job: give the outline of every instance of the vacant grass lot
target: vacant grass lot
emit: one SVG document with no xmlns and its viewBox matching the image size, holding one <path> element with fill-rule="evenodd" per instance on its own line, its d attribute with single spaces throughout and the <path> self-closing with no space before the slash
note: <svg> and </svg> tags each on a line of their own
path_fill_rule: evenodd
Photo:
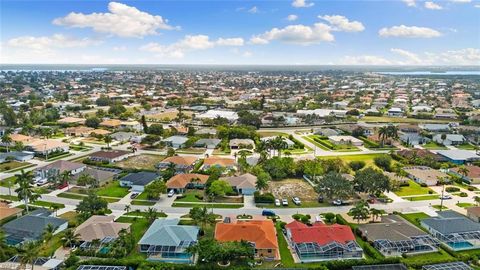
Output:
<svg viewBox="0 0 480 270">
<path fill-rule="evenodd" d="M 456 148 L 466 150 L 475 150 L 479 148 L 471 144 L 467 143 L 465 144 L 463 144 L 455 146 Z"/>
<path fill-rule="evenodd" d="M 116 163 L 116 166 L 126 169 L 131 169 L 152 170 L 156 170 L 155 166 L 166 157 L 160 155 L 146 154 L 142 154 L 140 155 L 129 157 L 129 158 Z"/>
<path fill-rule="evenodd" d="M 430 188 L 421 186 L 417 183 L 412 180 L 408 180 L 408 182 L 409 186 L 405 186 L 400 188 L 399 190 L 394 192 L 396 195 L 401 196 L 423 195 L 429 194 L 429 191 L 433 191 Z"/>
<path fill-rule="evenodd" d="M 128 193 L 128 188 L 122 187 L 120 185 L 118 181 L 112 181 L 106 185 L 102 187 L 101 187 L 96 191 L 97 195 L 101 196 L 110 197 L 121 198 L 125 197 Z"/>
<path fill-rule="evenodd" d="M 265 137 L 280 136 L 284 136 L 282 137 L 288 138 L 288 134 L 282 132 L 270 131 L 257 131 L 257 133 L 258 133 L 260 137 Z"/>
<path fill-rule="evenodd" d="M 436 195 L 431 195 L 419 196 L 403 197 L 402 198 L 409 201 L 417 201 L 428 200 L 432 200 L 439 199 L 439 195 L 438 194 Z"/>
<path fill-rule="evenodd" d="M 332 159 L 339 158 L 346 164 L 347 164 L 352 161 L 364 161 L 366 164 L 366 166 L 370 166 L 375 168 L 379 168 L 374 164 L 374 158 L 385 154 L 360 154 L 358 155 L 352 155 L 332 156 L 321 156 L 316 158 L 325 159 Z M 394 163 L 393 160 L 392 163 Z"/>
<path fill-rule="evenodd" d="M 26 162 L 10 161 L 6 161 L 8 162 L 1 163 L 0 166 L 0 172 L 8 171 L 17 169 L 22 168 L 33 166 L 33 164 Z"/>
<path fill-rule="evenodd" d="M 178 111 L 174 110 L 176 111 L 170 111 L 146 116 L 147 120 L 158 121 L 168 121 L 174 119 L 178 116 Z M 189 111 L 182 111 L 183 114 L 189 118 L 191 118 L 193 114 L 193 112 Z"/>
<path fill-rule="evenodd" d="M 431 217 L 430 216 L 423 212 L 419 212 L 415 213 L 402 214 L 400 215 L 411 223 L 419 227 L 421 227 L 420 225 L 420 221 L 423 219 Z"/>
</svg>

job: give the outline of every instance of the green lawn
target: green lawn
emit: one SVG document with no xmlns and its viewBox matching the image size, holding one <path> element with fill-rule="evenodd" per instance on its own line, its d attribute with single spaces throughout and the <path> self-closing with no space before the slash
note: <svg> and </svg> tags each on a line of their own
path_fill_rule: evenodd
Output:
<svg viewBox="0 0 480 270">
<path fill-rule="evenodd" d="M 137 211 L 131 211 L 129 212 L 124 214 L 123 216 L 132 216 L 141 217 L 145 217 L 147 216 L 147 212 Z M 168 215 L 163 212 L 157 212 L 157 217 L 168 217 L 166 216 Z"/>
<path fill-rule="evenodd" d="M 258 207 L 267 208 L 308 208 L 323 207 L 327 207 L 331 206 L 328 202 L 320 203 L 316 201 L 302 201 L 301 205 L 297 205 L 295 204 L 291 201 L 290 200 L 288 206 L 275 206 L 275 204 L 274 203 L 268 204 L 264 204 L 258 203 L 257 205 Z"/>
<path fill-rule="evenodd" d="M 432 205 L 432 207 L 438 210 L 446 210 L 449 208 L 445 206 L 441 207 L 441 205 Z"/>
<path fill-rule="evenodd" d="M 8 171 L 33 166 L 33 164 L 26 162 L 10 161 L 6 161 L 8 162 L 1 163 L 0 166 L 0 172 Z"/>
<path fill-rule="evenodd" d="M 477 148 L 477 147 L 471 144 L 467 143 L 463 144 L 455 146 L 456 148 L 466 150 L 476 150 Z"/>
<path fill-rule="evenodd" d="M 0 199 L 2 199 L 12 201 L 19 201 L 18 197 L 17 196 L 3 195 L 4 194 L 0 195 Z"/>
<path fill-rule="evenodd" d="M 172 207 L 181 207 L 192 208 L 196 206 L 202 207 L 205 206 L 209 208 L 222 208 L 237 209 L 243 207 L 243 204 L 229 204 L 213 203 L 209 204 L 195 203 L 182 203 L 174 202 L 172 205 Z"/>
<path fill-rule="evenodd" d="M 448 149 L 448 148 L 444 146 L 433 141 L 431 141 L 421 146 L 423 147 L 423 148 L 431 150 L 443 150 Z"/>
<path fill-rule="evenodd" d="M 44 201 L 35 201 L 32 205 L 39 206 L 47 208 L 50 208 L 54 206 L 58 206 L 59 209 L 64 208 L 65 208 L 65 205 L 60 203 L 55 203 Z"/>
<path fill-rule="evenodd" d="M 284 236 L 279 222 L 277 222 L 275 226 L 276 227 L 277 235 L 277 241 L 279 246 L 280 254 L 282 265 L 284 267 L 291 267 L 295 265 L 294 260 L 290 251 L 288 248 L 288 244 Z"/>
<path fill-rule="evenodd" d="M 323 149 L 326 150 L 337 152 L 351 152 L 360 151 L 356 146 L 349 144 L 335 144 L 331 142 L 327 139 L 321 139 L 320 136 L 316 135 L 311 135 L 302 138 L 308 138 L 310 142 L 314 143 L 314 144 Z"/>
<path fill-rule="evenodd" d="M 111 197 L 122 198 L 126 196 L 129 192 L 128 193 L 128 188 L 122 187 L 120 185 L 118 181 L 113 181 L 100 188 L 96 191 L 97 195 L 102 196 Z"/>
<path fill-rule="evenodd" d="M 6 178 L 0 181 L 0 186 L 5 187 L 11 187 L 15 184 L 16 178 L 16 176 L 12 176 L 7 178 Z"/>
<path fill-rule="evenodd" d="M 195 195 L 204 196 L 204 192 L 199 190 L 188 190 L 183 194 L 185 197 L 178 198 L 174 201 L 179 202 L 202 202 L 202 200 L 198 199 Z"/>
<path fill-rule="evenodd" d="M 440 248 L 438 252 L 408 256 L 406 258 L 402 258 L 401 261 L 407 265 L 422 265 L 440 263 L 450 261 L 454 259 L 450 254 L 445 251 L 441 249 Z"/>
<path fill-rule="evenodd" d="M 286 133 L 274 131 L 257 131 L 258 135 L 261 137 L 267 137 L 278 136 L 282 136 L 286 138 L 288 138 L 289 135 Z"/>
<path fill-rule="evenodd" d="M 464 208 L 466 208 L 471 207 L 476 205 L 473 203 L 457 203 L 456 206 Z"/>
<path fill-rule="evenodd" d="M 401 214 L 400 215 L 411 223 L 419 227 L 420 227 L 420 220 L 427 218 L 430 218 L 430 216 L 425 213 L 421 212 L 419 212 L 415 213 Z"/>
<path fill-rule="evenodd" d="M 58 194 L 57 197 L 67 198 L 69 199 L 82 200 L 87 196 L 85 195 L 78 194 L 76 193 L 65 192 Z M 109 203 L 111 203 L 118 202 L 120 199 L 105 197 L 101 197 Z"/>
<path fill-rule="evenodd" d="M 432 200 L 439 199 L 439 195 L 437 194 L 435 195 L 431 195 L 419 196 L 405 197 L 401 197 L 404 199 L 410 201 L 417 201 L 428 200 Z"/>
<path fill-rule="evenodd" d="M 132 200 L 131 203 L 133 205 L 150 206 L 156 205 L 155 204 L 156 202 L 155 201 L 139 200 Z"/>
<path fill-rule="evenodd" d="M 394 192 L 396 195 L 401 196 L 405 196 L 420 195 L 429 194 L 429 191 L 433 191 L 431 189 L 427 187 L 423 187 L 417 183 L 412 180 L 408 180 L 408 182 L 409 186 L 400 187 L 400 189 L 399 190 Z"/>
<path fill-rule="evenodd" d="M 377 168 L 378 168 L 374 163 L 374 158 L 385 154 L 360 154 L 356 155 L 352 155 L 332 156 L 321 156 L 316 158 L 325 159 L 331 159 L 340 158 L 346 164 L 352 161 L 363 161 L 366 163 L 366 167 L 371 166 Z"/>
</svg>

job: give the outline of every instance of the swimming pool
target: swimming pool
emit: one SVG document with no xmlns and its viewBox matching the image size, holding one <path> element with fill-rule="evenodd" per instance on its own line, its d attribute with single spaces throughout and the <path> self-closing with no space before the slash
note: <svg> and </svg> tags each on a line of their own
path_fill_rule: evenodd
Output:
<svg viewBox="0 0 480 270">
<path fill-rule="evenodd" d="M 447 243 L 451 248 L 455 250 L 470 249 L 473 247 L 473 244 L 472 244 L 468 242 L 458 242 L 456 243 L 450 242 L 448 243 Z"/>
</svg>

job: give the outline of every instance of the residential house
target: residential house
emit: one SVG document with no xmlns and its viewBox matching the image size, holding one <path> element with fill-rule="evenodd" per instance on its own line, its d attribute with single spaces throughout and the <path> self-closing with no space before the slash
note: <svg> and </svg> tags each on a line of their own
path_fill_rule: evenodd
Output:
<svg viewBox="0 0 480 270">
<path fill-rule="evenodd" d="M 160 179 L 160 175 L 154 172 L 147 172 L 144 171 L 135 173 L 130 173 L 120 179 L 119 180 L 120 186 L 124 187 L 128 187 L 131 188 L 131 191 L 140 193 L 144 191 L 145 187 L 146 186 L 152 182 L 156 180 Z"/>
<path fill-rule="evenodd" d="M 449 172 L 457 176 L 462 178 L 463 180 L 469 184 L 480 184 L 480 167 L 472 165 L 465 165 L 464 167 L 467 171 L 466 175 L 462 173 L 459 172 L 461 167 L 457 167 L 448 169 Z"/>
<path fill-rule="evenodd" d="M 86 120 L 85 118 L 69 117 L 65 117 L 63 118 L 58 120 L 57 122 L 61 124 L 75 124 L 80 125 L 85 124 Z"/>
<path fill-rule="evenodd" d="M 411 146 L 415 146 L 424 144 L 430 141 L 431 140 L 426 137 L 425 137 L 418 133 L 403 133 L 403 132 L 399 134 L 399 139 L 404 143 Z"/>
<path fill-rule="evenodd" d="M 115 129 L 120 127 L 121 123 L 121 121 L 117 119 L 109 119 L 102 121 L 99 125 L 102 127 L 110 128 Z"/>
<path fill-rule="evenodd" d="M 461 150 L 457 149 L 459 150 L 441 150 L 437 151 L 437 154 L 442 156 L 446 158 L 448 161 L 459 165 L 464 164 L 468 162 L 472 162 L 475 161 L 480 160 L 480 156 L 476 153 L 473 151 L 465 150 Z"/>
<path fill-rule="evenodd" d="M 424 184 L 428 186 L 433 186 L 443 179 L 447 178 L 448 175 L 438 170 L 433 169 L 429 167 L 423 166 L 415 166 L 413 167 L 408 167 L 404 168 L 405 172 L 407 173 L 409 178 L 420 184 Z"/>
<path fill-rule="evenodd" d="M 197 115 L 196 118 L 199 119 L 214 119 L 219 117 L 227 119 L 229 122 L 233 123 L 239 119 L 237 118 L 239 118 L 237 113 L 233 111 L 219 110 L 208 110 L 208 111 L 202 114 Z"/>
<path fill-rule="evenodd" d="M 391 107 L 393 108 L 388 109 L 387 114 L 388 116 L 395 117 L 402 117 L 404 114 L 404 112 L 402 108 L 395 107 Z"/>
<path fill-rule="evenodd" d="M 23 210 L 21 208 L 11 207 L 5 202 L 0 201 L 0 222 L 4 220 L 9 219 L 15 217 L 20 217 L 22 213 Z"/>
<path fill-rule="evenodd" d="M 81 176 L 84 175 L 88 175 L 93 178 L 96 179 L 99 185 L 102 185 L 111 180 L 122 171 L 119 169 L 106 168 L 98 167 L 92 168 L 94 167 L 87 167 L 85 170 L 78 174 L 72 176 L 72 181 L 76 183 Z"/>
<path fill-rule="evenodd" d="M 469 207 L 465 210 L 467 210 L 467 217 L 476 222 L 480 222 L 480 206 L 471 206 L 473 207 Z"/>
<path fill-rule="evenodd" d="M 35 181 L 40 182 L 45 181 L 53 177 L 58 176 L 66 172 L 73 176 L 81 173 L 86 169 L 86 165 L 82 163 L 68 161 L 66 160 L 58 160 L 42 167 L 36 168 L 34 171 L 34 177 Z"/>
<path fill-rule="evenodd" d="M 101 162 L 105 162 L 112 163 L 120 161 L 125 159 L 132 155 L 132 152 L 128 151 L 120 150 L 114 150 L 106 151 L 102 150 L 91 154 L 89 155 L 89 159 L 94 161 Z"/>
<path fill-rule="evenodd" d="M 9 151 L 11 152 L 4 153 L 0 153 L 0 163 L 3 162 L 7 161 L 10 159 L 12 159 L 21 162 L 25 162 L 34 158 L 34 154 L 31 152 L 25 152 Z"/>
<path fill-rule="evenodd" d="M 31 262 L 25 263 L 21 255 L 17 255 L 4 262 L 0 262 L 0 269 L 5 270 L 22 270 L 20 269 L 27 270 L 33 269 L 40 270 L 58 270 L 62 269 L 63 264 L 64 260 L 46 257 L 38 257 L 34 258 Z"/>
<path fill-rule="evenodd" d="M 28 214 L 13 220 L 3 225 L 2 228 L 6 235 L 6 242 L 11 245 L 15 245 L 23 243 L 27 241 L 35 241 L 41 239 L 46 227 L 50 224 L 55 228 L 54 235 L 68 228 L 68 221 L 63 219 L 52 216 L 52 212 L 42 208 L 36 210 L 32 211 Z"/>
<path fill-rule="evenodd" d="M 178 225 L 180 219 L 156 219 L 148 229 L 138 243 L 140 252 L 147 254 L 147 260 L 174 263 L 186 263 L 190 264 L 194 262 L 193 255 L 187 252 L 187 248 L 195 244 L 198 240 L 199 228 L 196 226 Z"/>
<path fill-rule="evenodd" d="M 449 124 L 422 124 L 418 126 L 423 130 L 431 132 L 448 132 L 451 128 Z"/>
<path fill-rule="evenodd" d="M 405 264 L 400 263 L 396 263 L 398 264 L 386 264 L 368 265 L 364 265 L 352 266 L 352 270 L 408 270 L 408 269 Z"/>
<path fill-rule="evenodd" d="M 70 127 L 65 129 L 64 133 L 68 136 L 83 137 L 87 137 L 94 132 L 95 129 L 93 128 L 83 126 L 79 126 L 77 127 Z"/>
<path fill-rule="evenodd" d="M 324 136 L 328 136 L 326 137 L 332 136 L 336 136 L 340 135 L 340 132 L 334 129 L 328 128 L 322 128 L 314 131 L 314 134 Z"/>
<path fill-rule="evenodd" d="M 168 191 L 173 190 L 178 194 L 183 193 L 188 189 L 203 189 L 209 177 L 208 175 L 198 174 L 176 174 L 166 182 L 167 189 Z"/>
<path fill-rule="evenodd" d="M 244 195 L 253 195 L 256 190 L 256 187 L 257 177 L 249 173 L 247 173 L 242 175 L 222 178 L 222 180 L 224 180 L 228 182 L 237 193 Z"/>
<path fill-rule="evenodd" d="M 435 134 L 437 135 L 433 136 L 433 141 L 438 142 L 436 143 L 442 144 L 447 146 L 451 146 L 460 145 L 466 142 L 466 138 L 463 135 L 459 134 Z"/>
<path fill-rule="evenodd" d="M 385 256 L 401 256 L 404 254 L 410 255 L 414 254 L 432 252 L 436 252 L 439 242 L 430 236 L 429 234 L 418 228 L 401 217 L 397 215 L 381 216 L 381 222 L 377 223 L 363 224 L 358 227 L 363 236 L 366 237 L 369 242 L 373 243 L 373 246 Z"/>
<path fill-rule="evenodd" d="M 166 169 L 171 165 L 169 164 L 174 164 L 176 173 L 187 173 L 191 171 L 194 167 L 198 159 L 197 157 L 191 156 L 171 156 L 173 157 L 168 157 L 157 164 L 157 168 L 161 170 Z"/>
<path fill-rule="evenodd" d="M 56 152 L 68 152 L 69 150 L 69 144 L 61 142 L 56 140 L 48 139 L 38 139 L 29 142 L 25 144 L 24 145 L 26 149 L 32 151 L 36 154 L 44 156 Z"/>
<path fill-rule="evenodd" d="M 230 149 L 253 149 L 255 146 L 255 144 L 253 140 L 249 139 L 231 139 L 229 143 Z"/>
<path fill-rule="evenodd" d="M 188 138 L 184 136 L 172 136 L 162 140 L 167 146 L 172 147 L 176 149 L 185 147 L 185 144 L 188 140 Z"/>
<path fill-rule="evenodd" d="M 196 141 L 194 145 L 196 147 L 201 147 L 209 149 L 213 149 L 217 148 L 218 144 L 222 141 L 219 139 L 200 139 Z"/>
<path fill-rule="evenodd" d="M 420 220 L 420 225 L 436 238 L 442 242 L 449 248 L 456 251 L 480 248 L 480 223 L 474 221 L 452 210 L 448 210 L 444 211 L 437 211 L 438 216 Z"/>
<path fill-rule="evenodd" d="M 328 225 L 321 222 L 315 222 L 311 227 L 305 224 L 297 221 L 293 221 L 285 226 L 287 240 L 292 249 L 296 254 L 301 262 L 309 262 L 344 259 L 362 259 L 363 255 L 363 251 L 356 241 L 350 226 L 337 224 Z"/>
<path fill-rule="evenodd" d="M 79 241 L 83 243 L 80 246 L 80 248 L 89 248 L 94 240 L 99 240 L 101 244 L 107 244 L 113 241 L 118 238 L 120 231 L 125 230 L 129 233 L 131 224 L 129 223 L 125 223 L 115 222 L 115 216 L 107 216 L 93 215 L 81 224 L 75 229 L 75 234 L 79 234 Z"/>
<path fill-rule="evenodd" d="M 235 159 L 230 158 L 226 158 L 211 156 L 213 157 L 209 157 L 205 158 L 203 164 L 201 168 L 203 170 L 207 170 L 212 167 L 223 168 L 225 168 L 229 170 L 235 169 Z"/>
<path fill-rule="evenodd" d="M 116 132 L 110 135 L 114 140 L 122 142 L 126 142 L 131 140 L 132 138 L 136 136 L 136 134 L 132 132 Z"/>
<path fill-rule="evenodd" d="M 290 148 L 294 147 L 295 143 L 291 140 L 289 138 L 283 137 L 282 137 L 284 142 L 286 143 L 288 148 Z M 261 141 L 266 142 L 270 140 L 272 140 L 276 138 L 278 136 L 270 136 L 268 137 L 264 137 L 260 138 Z"/>
<path fill-rule="evenodd" d="M 220 242 L 246 241 L 252 244 L 255 249 L 255 258 L 263 258 L 269 260 L 279 260 L 280 256 L 275 227 L 271 220 L 250 220 L 248 221 L 238 221 L 234 223 L 217 223 L 215 229 L 215 239 Z"/>
<path fill-rule="evenodd" d="M 343 145 L 350 144 L 356 146 L 361 146 L 363 145 L 363 141 L 352 136 L 332 136 L 328 137 L 329 141 L 335 144 L 339 145 Z"/>
</svg>

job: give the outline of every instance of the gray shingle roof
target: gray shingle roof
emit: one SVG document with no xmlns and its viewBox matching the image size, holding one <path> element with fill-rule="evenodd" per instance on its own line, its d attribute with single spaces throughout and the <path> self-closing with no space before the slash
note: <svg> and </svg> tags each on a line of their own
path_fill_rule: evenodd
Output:
<svg viewBox="0 0 480 270">
<path fill-rule="evenodd" d="M 142 185 L 144 186 L 157 179 L 160 176 L 156 173 L 152 172 L 138 172 L 136 173 L 131 173 L 120 179 L 122 181 L 131 182 L 133 186 L 134 185 Z"/>
<path fill-rule="evenodd" d="M 426 225 L 431 228 L 445 235 L 453 233 L 467 232 L 476 231 L 480 231 L 480 223 L 475 222 L 462 215 L 450 210 L 448 211 L 436 212 L 440 215 L 436 217 L 424 219 L 420 222 Z"/>
</svg>

